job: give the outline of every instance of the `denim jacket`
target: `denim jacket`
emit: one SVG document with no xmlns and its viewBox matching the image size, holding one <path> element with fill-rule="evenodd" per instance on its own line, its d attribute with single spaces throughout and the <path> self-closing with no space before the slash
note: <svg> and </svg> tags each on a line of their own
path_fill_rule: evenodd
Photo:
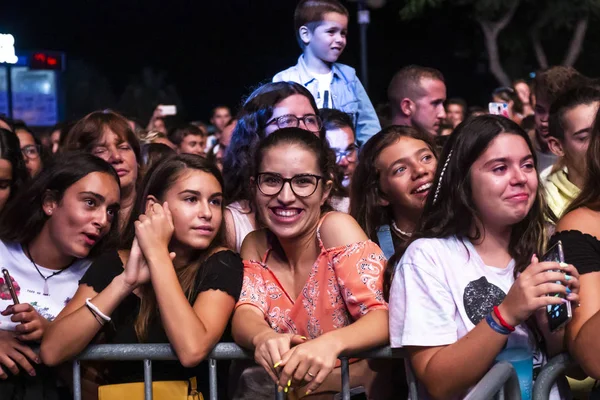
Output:
<svg viewBox="0 0 600 400">
<path fill-rule="evenodd" d="M 331 107 L 352 115 L 356 133 L 356 138 L 359 143 L 363 144 L 372 136 L 381 130 L 380 124 L 374 108 L 364 88 L 356 75 L 355 69 L 349 66 L 335 62 L 332 66 L 333 78 L 330 86 L 332 101 Z M 302 55 L 301 54 L 296 65 L 278 73 L 273 77 L 273 82 L 286 81 L 292 81 L 301 84 L 309 90 L 315 98 L 318 91 L 318 82 L 316 78 L 312 76 L 308 69 Z"/>
</svg>

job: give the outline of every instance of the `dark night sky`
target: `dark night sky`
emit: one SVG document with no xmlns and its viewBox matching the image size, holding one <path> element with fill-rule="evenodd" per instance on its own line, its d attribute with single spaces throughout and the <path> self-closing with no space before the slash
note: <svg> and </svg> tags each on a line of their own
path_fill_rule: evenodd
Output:
<svg viewBox="0 0 600 400">
<path fill-rule="evenodd" d="M 223 0 L 173 1 L 143 0 L 16 1 L 4 0 L 0 17 L 0 32 L 9 32 L 15 35 L 17 48 L 23 50 L 45 49 L 65 51 L 70 59 L 81 59 L 95 66 L 108 77 L 115 93 L 120 94 L 129 80 L 145 66 L 167 71 L 170 82 L 176 85 L 186 107 L 189 119 L 207 119 L 211 107 L 222 102 L 236 108 L 243 96 L 259 83 L 269 80 L 277 72 L 294 64 L 300 51 L 295 41 L 292 18 L 296 0 Z M 372 23 L 369 28 L 369 59 L 370 95 L 374 104 L 384 101 L 387 84 L 395 71 L 403 65 L 414 63 L 440 68 L 446 76 L 449 96 L 461 95 L 471 102 L 485 104 L 488 92 L 497 85 L 487 72 L 479 29 L 458 11 L 438 10 L 430 12 L 421 20 L 409 23 L 399 20 L 397 0 L 389 0 L 386 7 L 371 12 Z M 355 3 L 344 2 L 351 12 L 349 43 L 340 61 L 359 69 L 359 41 Z"/>
</svg>

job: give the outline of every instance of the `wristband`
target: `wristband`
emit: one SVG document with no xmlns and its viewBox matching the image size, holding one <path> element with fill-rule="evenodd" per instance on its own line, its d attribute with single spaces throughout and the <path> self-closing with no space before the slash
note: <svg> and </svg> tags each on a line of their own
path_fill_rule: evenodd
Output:
<svg viewBox="0 0 600 400">
<path fill-rule="evenodd" d="M 496 323 L 496 322 L 493 318 L 491 313 L 487 315 L 485 319 L 491 329 L 500 334 L 504 335 L 508 335 L 512 332 L 506 328 Z"/>
<path fill-rule="evenodd" d="M 499 310 L 498 306 L 494 306 L 493 309 L 493 311 L 495 315 L 499 321 L 502 326 L 507 329 L 511 332 L 515 331 L 515 327 L 507 323 L 503 318 Z"/>
<path fill-rule="evenodd" d="M 90 312 L 94 318 L 100 325 L 102 328 L 106 322 L 99 317 L 91 308 L 87 307 L 87 308 Z"/>
<path fill-rule="evenodd" d="M 85 303 L 88 308 L 98 316 L 104 320 L 104 321 L 109 322 L 111 321 L 111 318 L 104 314 L 92 303 L 91 302 L 91 298 L 87 298 Z"/>
</svg>

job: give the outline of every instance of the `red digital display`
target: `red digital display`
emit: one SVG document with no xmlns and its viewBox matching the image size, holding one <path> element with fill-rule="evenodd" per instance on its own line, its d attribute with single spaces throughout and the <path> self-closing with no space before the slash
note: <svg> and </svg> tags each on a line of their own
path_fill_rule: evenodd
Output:
<svg viewBox="0 0 600 400">
<path fill-rule="evenodd" d="M 58 53 L 40 52 L 36 52 L 31 55 L 29 65 L 30 69 L 55 70 L 62 70 L 63 67 L 62 62 L 62 54 Z"/>
</svg>

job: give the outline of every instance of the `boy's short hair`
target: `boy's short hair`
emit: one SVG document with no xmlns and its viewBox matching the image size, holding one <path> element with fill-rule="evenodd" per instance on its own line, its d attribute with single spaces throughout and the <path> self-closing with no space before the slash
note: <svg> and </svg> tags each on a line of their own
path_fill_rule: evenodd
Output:
<svg viewBox="0 0 600 400">
<path fill-rule="evenodd" d="M 538 73 L 535 77 L 532 84 L 532 94 L 535 94 L 537 100 L 541 98 L 547 101 L 549 105 L 550 105 L 564 92 L 583 83 L 586 78 L 582 75 L 573 67 L 561 66 L 555 66 Z"/>
<path fill-rule="evenodd" d="M 326 131 L 336 129 L 340 129 L 348 127 L 352 130 L 356 142 L 356 135 L 352 117 L 348 114 L 336 109 L 319 109 L 319 115 L 323 123 L 323 128 L 321 134 L 321 139 L 325 138 Z"/>
<path fill-rule="evenodd" d="M 600 92 L 597 88 L 585 86 L 581 86 L 569 90 L 558 97 L 552 104 L 550 109 L 549 124 L 549 135 L 561 141 L 564 141 L 564 130 L 565 122 L 564 118 L 566 112 L 580 105 L 589 105 L 595 103 L 600 102 Z"/>
<path fill-rule="evenodd" d="M 201 129 L 194 125 L 190 124 L 186 124 L 175 129 L 173 131 L 169 136 L 169 140 L 175 144 L 175 145 L 180 146 L 186 136 L 192 135 L 206 137 L 206 135 Z"/>
<path fill-rule="evenodd" d="M 421 85 L 423 79 L 430 79 L 445 82 L 443 74 L 437 69 L 415 65 L 409 65 L 399 70 L 393 77 L 388 87 L 388 97 L 392 109 L 399 109 L 400 103 L 404 98 L 408 98 L 414 101 L 426 94 Z"/>
<path fill-rule="evenodd" d="M 299 36 L 299 30 L 302 26 L 306 26 L 311 32 L 314 32 L 315 28 L 322 22 L 326 13 L 334 12 L 349 17 L 349 13 L 345 6 L 336 0 L 301 0 L 296 7 L 294 14 L 294 24 L 297 41 L 302 49 L 306 46 Z"/>
</svg>

